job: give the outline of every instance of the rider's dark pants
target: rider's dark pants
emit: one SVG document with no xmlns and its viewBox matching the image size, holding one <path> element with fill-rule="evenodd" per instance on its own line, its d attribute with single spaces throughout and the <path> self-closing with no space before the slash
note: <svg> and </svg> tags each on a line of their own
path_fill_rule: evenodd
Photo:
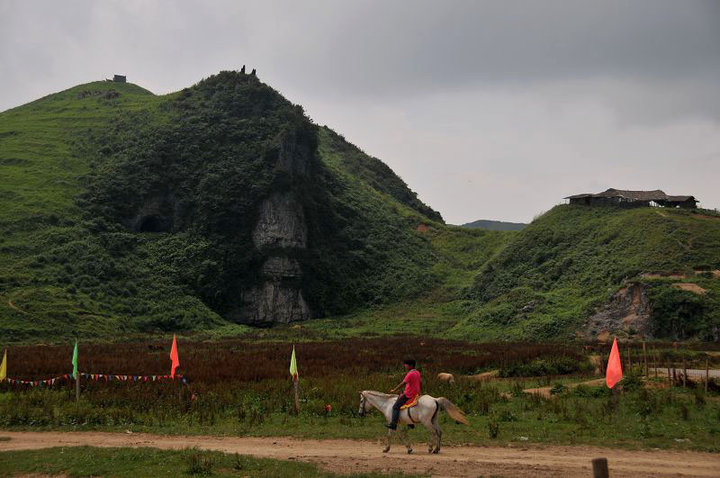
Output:
<svg viewBox="0 0 720 478">
<path fill-rule="evenodd" d="M 403 405 L 409 401 L 409 399 L 403 392 L 399 397 L 393 406 L 392 415 L 392 419 L 390 425 L 391 428 L 395 429 L 399 420 L 400 409 Z"/>
</svg>

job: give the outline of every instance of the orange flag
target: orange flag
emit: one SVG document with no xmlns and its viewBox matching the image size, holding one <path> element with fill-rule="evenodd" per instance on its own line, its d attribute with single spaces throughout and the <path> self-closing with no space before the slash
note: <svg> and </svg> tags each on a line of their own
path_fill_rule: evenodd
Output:
<svg viewBox="0 0 720 478">
<path fill-rule="evenodd" d="M 612 389 L 623 377 L 621 363 L 616 339 L 615 337 L 612 347 L 607 366 L 606 375 L 606 383 L 607 387 Z"/>
<path fill-rule="evenodd" d="M 177 348 L 177 344 L 175 335 L 174 335 L 170 354 L 170 358 L 172 362 L 171 368 L 171 372 L 170 374 L 171 378 L 174 378 L 176 369 L 180 366 L 179 358 Z"/>
</svg>

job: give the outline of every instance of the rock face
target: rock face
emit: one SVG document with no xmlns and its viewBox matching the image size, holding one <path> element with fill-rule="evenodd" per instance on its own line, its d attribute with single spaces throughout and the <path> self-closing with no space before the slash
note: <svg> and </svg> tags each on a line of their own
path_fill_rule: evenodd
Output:
<svg viewBox="0 0 720 478">
<path fill-rule="evenodd" d="M 651 309 L 647 291 L 647 286 L 641 283 L 632 283 L 615 293 L 610 301 L 589 318 L 585 328 L 585 335 L 601 337 L 611 334 L 619 334 L 630 336 L 650 337 L 650 329 L 649 322 L 651 314 Z"/>
<path fill-rule="evenodd" d="M 259 213 L 259 219 L 252 234 L 254 246 L 259 249 L 272 248 L 297 248 L 304 249 L 306 245 L 307 232 L 302 208 L 292 192 L 278 192 L 262 202 Z"/>
<path fill-rule="evenodd" d="M 311 316 L 309 308 L 303 297 L 299 282 L 302 276 L 300 267 L 296 260 L 283 257 L 269 257 L 262 268 L 263 284 L 243 294 L 246 305 L 243 316 L 244 322 L 254 325 L 271 325 L 275 323 L 286 323 L 307 319 Z"/>
<path fill-rule="evenodd" d="M 258 220 L 252 234 L 253 244 L 266 258 L 260 270 L 261 281 L 259 285 L 243 293 L 243 308 L 240 315 L 240 321 L 251 325 L 262 326 L 304 320 L 311 318 L 311 311 L 303 296 L 301 288 L 302 269 L 294 254 L 307 247 L 307 229 L 303 207 L 294 191 L 290 189 L 275 192 L 260 204 Z M 292 180 L 306 177 L 311 171 L 313 152 L 307 145 L 299 143 L 295 135 L 289 132 L 285 138 L 279 151 L 276 163 L 276 170 Z"/>
</svg>

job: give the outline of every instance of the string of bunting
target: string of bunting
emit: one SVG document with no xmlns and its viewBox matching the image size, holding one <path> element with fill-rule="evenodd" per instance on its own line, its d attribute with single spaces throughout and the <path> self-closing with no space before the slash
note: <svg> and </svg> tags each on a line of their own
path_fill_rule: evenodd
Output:
<svg viewBox="0 0 720 478">
<path fill-rule="evenodd" d="M 70 381 L 71 379 L 71 374 L 64 374 L 64 375 L 42 380 L 26 380 L 14 379 L 9 377 L 5 379 L 9 384 L 18 385 L 29 385 L 35 387 L 42 385 L 50 386 L 55 384 L 56 382 L 65 380 Z"/>
<path fill-rule="evenodd" d="M 132 382 L 144 382 L 167 381 L 179 380 L 183 383 L 187 383 L 187 379 L 177 373 L 174 378 L 169 375 L 128 375 L 79 373 L 80 376 L 88 380 L 111 382 L 109 381 Z M 72 374 L 65 374 L 56 377 L 40 380 L 24 380 L 9 378 L 6 379 L 8 383 L 15 385 L 29 385 L 33 387 L 44 385 L 51 386 L 60 381 L 70 381 L 72 378 Z"/>
<path fill-rule="evenodd" d="M 174 334 L 170 354 L 171 363 L 172 361 L 170 375 L 131 375 L 109 374 L 83 373 L 79 372 L 78 367 L 79 350 L 76 338 L 72 358 L 73 372 L 70 374 L 64 374 L 59 376 L 41 380 L 27 380 L 15 379 L 7 377 L 8 359 L 7 349 L 3 354 L 2 361 L 0 361 L 0 382 L 6 381 L 11 384 L 22 385 L 28 385 L 35 387 L 42 385 L 50 386 L 61 380 L 72 381 L 75 377 L 93 381 L 151 382 L 167 380 L 173 381 L 177 379 L 186 385 L 188 382 L 182 375 L 175 372 L 180 365 L 176 337 Z M 76 388 L 79 400 L 79 381 L 76 381 Z"/>
</svg>

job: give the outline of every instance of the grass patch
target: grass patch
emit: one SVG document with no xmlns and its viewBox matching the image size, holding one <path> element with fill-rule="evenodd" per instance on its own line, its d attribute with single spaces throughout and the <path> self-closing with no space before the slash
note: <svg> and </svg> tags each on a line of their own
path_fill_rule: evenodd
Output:
<svg viewBox="0 0 720 478">
<path fill-rule="evenodd" d="M 410 476 L 398 474 L 363 474 L 339 475 L 323 471 L 311 464 L 288 461 L 256 458 L 239 455 L 193 449 L 179 450 L 160 450 L 149 448 L 113 448 L 71 447 L 39 450 L 0 452 L 0 476 L 10 476 L 21 474 L 63 475 L 71 477 L 96 476 L 100 477 L 133 478 L 140 476 L 171 477 L 178 476 L 255 477 L 305 477 L 332 478 L 340 476 L 363 477 L 379 477 Z"/>
</svg>

